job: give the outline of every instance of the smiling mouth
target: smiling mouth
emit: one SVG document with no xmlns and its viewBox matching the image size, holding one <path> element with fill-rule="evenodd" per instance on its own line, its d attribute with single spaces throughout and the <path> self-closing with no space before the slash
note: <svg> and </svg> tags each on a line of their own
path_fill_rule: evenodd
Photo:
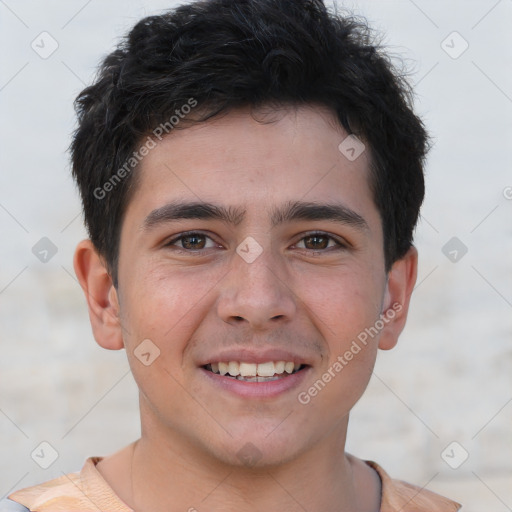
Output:
<svg viewBox="0 0 512 512">
<path fill-rule="evenodd" d="M 232 361 L 226 362 L 211 363 L 203 366 L 204 369 L 213 373 L 233 379 L 248 382 L 267 382 L 282 379 L 294 374 L 304 369 L 308 366 L 284 361 L 270 361 L 258 364 Z"/>
</svg>

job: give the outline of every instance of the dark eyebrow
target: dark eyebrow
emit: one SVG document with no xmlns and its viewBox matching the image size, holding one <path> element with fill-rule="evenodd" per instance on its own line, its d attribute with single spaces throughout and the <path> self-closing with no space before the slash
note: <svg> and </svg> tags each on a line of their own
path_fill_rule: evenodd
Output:
<svg viewBox="0 0 512 512">
<path fill-rule="evenodd" d="M 160 224 L 176 220 L 187 219 L 218 220 L 235 225 L 237 225 L 242 221 L 246 211 L 239 208 L 222 206 L 204 202 L 192 202 L 174 201 L 152 211 L 146 218 L 142 226 L 144 230 L 148 230 Z"/>
<path fill-rule="evenodd" d="M 241 207 L 226 207 L 211 203 L 174 201 L 152 211 L 146 218 L 142 226 L 144 230 L 149 230 L 158 225 L 177 220 L 188 219 L 219 220 L 236 226 L 242 222 L 245 216 L 246 210 Z M 291 201 L 279 208 L 273 208 L 270 215 L 272 227 L 297 220 L 304 220 L 308 221 L 323 220 L 336 222 L 352 226 L 361 230 L 368 230 L 368 225 L 363 217 L 349 208 L 339 203 L 322 203 Z"/>
<path fill-rule="evenodd" d="M 271 217 L 272 227 L 276 227 L 277 225 L 297 220 L 305 220 L 310 221 L 321 220 L 337 222 L 348 225 L 363 230 L 368 230 L 369 226 L 363 217 L 348 207 L 340 203 L 318 203 L 310 202 L 290 201 L 281 208 L 277 208 L 272 211 Z"/>
</svg>

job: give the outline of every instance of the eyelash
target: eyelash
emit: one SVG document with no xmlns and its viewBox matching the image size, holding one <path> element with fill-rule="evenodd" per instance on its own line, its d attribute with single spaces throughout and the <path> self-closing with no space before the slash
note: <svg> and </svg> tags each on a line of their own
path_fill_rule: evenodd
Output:
<svg viewBox="0 0 512 512">
<path fill-rule="evenodd" d="M 348 248 L 348 244 L 327 233 L 318 231 L 307 233 L 298 241 L 300 242 L 309 237 L 317 237 L 326 238 L 335 242 L 336 246 L 318 250 L 312 249 L 301 249 L 304 251 L 315 254 L 331 252 L 329 249 L 333 250 L 343 250 Z M 199 231 L 191 231 L 189 232 L 185 232 L 165 243 L 164 247 L 172 248 L 174 244 L 188 237 L 191 237 L 197 235 L 204 237 L 213 241 L 211 237 Z M 200 249 L 188 249 L 176 247 L 172 250 L 189 254 L 198 254 L 210 248 Z"/>
</svg>

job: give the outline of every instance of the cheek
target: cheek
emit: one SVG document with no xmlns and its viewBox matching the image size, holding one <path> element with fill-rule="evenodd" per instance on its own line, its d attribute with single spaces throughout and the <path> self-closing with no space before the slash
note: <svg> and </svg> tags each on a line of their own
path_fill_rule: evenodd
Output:
<svg viewBox="0 0 512 512">
<path fill-rule="evenodd" d="M 207 280 L 195 278 L 190 274 L 157 266 L 153 268 L 134 269 L 130 275 L 124 277 L 123 301 L 121 305 L 121 317 L 126 328 L 123 333 L 127 355 L 132 372 L 141 394 L 145 399 L 146 404 L 165 404 L 178 414 L 186 415 L 187 400 L 183 396 L 184 377 L 182 369 L 184 352 L 188 342 L 204 313 L 204 307 L 208 300 L 208 292 L 213 287 Z"/>
<path fill-rule="evenodd" d="M 320 276 L 309 276 L 310 290 L 316 290 L 307 294 L 305 289 L 301 293 L 309 299 L 304 301 L 308 309 L 314 313 L 311 317 L 325 340 L 328 355 L 318 373 L 316 388 L 318 393 L 322 392 L 324 400 L 333 406 L 341 404 L 352 406 L 360 397 L 367 385 L 372 373 L 377 353 L 378 336 L 369 337 L 368 332 L 379 317 L 381 304 L 380 297 L 383 293 L 382 284 L 375 276 L 352 267 L 348 270 L 337 274 L 336 278 L 326 279 Z M 349 411 L 340 409 L 341 415 Z"/>
<path fill-rule="evenodd" d="M 148 394 L 159 394 L 162 390 L 161 382 L 166 382 L 180 394 L 179 383 L 183 382 L 184 359 L 190 339 L 212 307 L 216 287 L 223 275 L 221 269 L 210 268 L 208 272 L 201 271 L 197 268 L 179 268 L 166 262 L 157 264 L 148 263 L 139 267 L 134 266 L 120 281 L 124 284 L 122 292 L 121 313 L 124 328 L 123 335 L 127 354 L 134 377 L 142 391 Z M 153 356 L 152 352 L 158 355 L 149 366 L 144 366 Z M 141 352 L 146 355 L 149 347 L 150 356 L 141 356 Z"/>
<path fill-rule="evenodd" d="M 380 313 L 383 291 L 382 280 L 363 267 L 350 266 L 336 271 L 330 269 L 320 272 L 301 273 L 295 281 L 298 297 L 312 313 L 311 318 L 329 343 L 330 350 L 343 351 L 348 338 L 353 338 L 366 328 L 374 324 Z"/>
<path fill-rule="evenodd" d="M 139 336 L 153 337 L 160 343 L 166 344 L 179 339 L 176 333 L 180 333 L 201 315 L 219 278 L 214 270 L 207 273 L 191 268 L 178 268 L 164 263 L 153 266 L 149 264 L 138 271 L 133 271 L 131 277 L 127 278 L 128 285 L 125 290 L 124 312 L 130 325 Z"/>
</svg>

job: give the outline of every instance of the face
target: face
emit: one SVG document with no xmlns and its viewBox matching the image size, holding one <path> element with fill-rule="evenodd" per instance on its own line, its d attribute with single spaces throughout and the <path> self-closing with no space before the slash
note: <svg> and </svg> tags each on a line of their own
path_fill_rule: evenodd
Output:
<svg viewBox="0 0 512 512">
<path fill-rule="evenodd" d="M 237 110 L 221 118 L 172 133 L 146 156 L 139 167 L 140 181 L 125 214 L 120 239 L 119 284 L 116 294 L 123 338 L 132 371 L 140 389 L 142 423 L 153 432 L 168 435 L 217 460 L 233 464 L 274 464 L 292 459 L 341 429 L 349 412 L 366 387 L 374 365 L 380 332 L 361 344 L 361 333 L 375 325 L 390 303 L 384 263 L 381 220 L 369 188 L 370 157 L 367 150 L 352 162 L 337 148 L 347 135 L 327 110 L 305 107 L 285 109 L 260 123 L 246 110 Z"/>
</svg>

